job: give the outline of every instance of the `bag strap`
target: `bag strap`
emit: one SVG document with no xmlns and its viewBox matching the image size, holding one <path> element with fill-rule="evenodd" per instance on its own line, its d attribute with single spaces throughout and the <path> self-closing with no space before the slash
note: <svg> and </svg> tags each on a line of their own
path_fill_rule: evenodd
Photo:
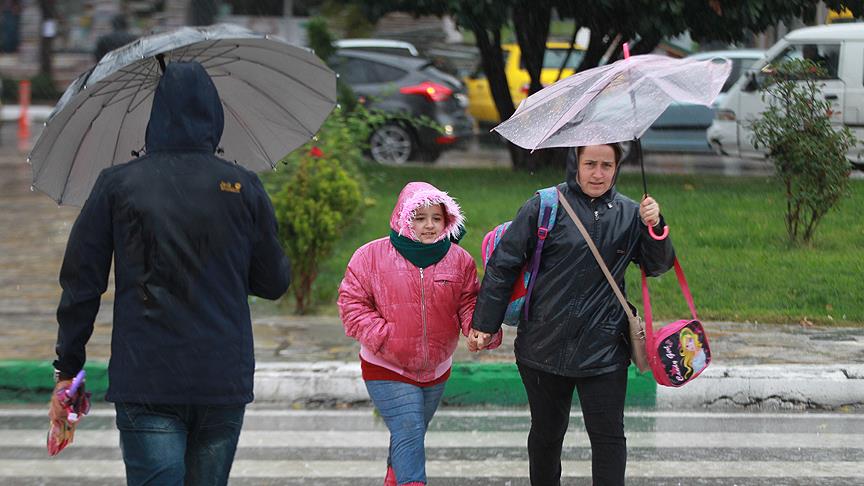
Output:
<svg viewBox="0 0 864 486">
<path fill-rule="evenodd" d="M 674 266 L 677 279 L 682 292 L 689 307 L 693 320 L 698 320 L 696 309 L 684 273 L 676 256 L 674 262 Z M 643 301 L 646 325 L 646 332 L 650 337 L 652 326 L 652 311 L 646 275 L 644 270 L 640 266 L 641 271 L 642 289 Z"/>
<path fill-rule="evenodd" d="M 565 210 L 573 221 L 586 241 L 599 266 L 606 277 L 629 319 L 633 319 L 636 317 L 633 311 L 628 304 L 614 278 L 611 274 L 597 248 L 584 226 L 567 201 L 559 189 L 558 194 L 558 198 L 561 205 Z M 646 326 L 646 332 L 650 337 L 650 322 Z"/>
<path fill-rule="evenodd" d="M 529 262 L 528 270 L 530 277 L 523 307 L 524 320 L 528 320 L 528 310 L 530 306 L 530 298 L 535 284 L 540 261 L 545 240 L 554 225 L 557 207 L 555 203 L 555 194 L 558 189 L 553 187 L 539 190 L 536 193 L 540 195 L 540 205 L 538 217 L 538 223 L 537 234 L 538 240 L 532 257 Z"/>
</svg>

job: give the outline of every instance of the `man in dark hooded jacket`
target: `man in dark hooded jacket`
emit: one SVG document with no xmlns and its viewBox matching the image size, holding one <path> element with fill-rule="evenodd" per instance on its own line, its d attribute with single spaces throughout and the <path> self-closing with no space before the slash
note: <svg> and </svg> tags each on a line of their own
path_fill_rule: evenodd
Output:
<svg viewBox="0 0 864 486">
<path fill-rule="evenodd" d="M 532 486 L 560 485 L 562 445 L 567 428 L 574 389 L 578 392 L 586 428 L 592 447 L 592 476 L 594 485 L 615 486 L 624 484 L 626 456 L 623 416 L 630 352 L 625 336 L 629 335 L 626 314 L 582 235 L 566 211 L 559 207 L 553 229 L 547 234 L 527 316 L 520 319 L 514 346 L 517 364 L 527 393 L 532 418 L 528 441 L 530 476 Z M 580 147 L 568 157 L 566 182 L 557 186 L 586 228 L 618 285 L 624 293 L 624 273 L 631 262 L 638 263 L 651 277 L 663 273 L 673 265 L 674 251 L 669 238 L 659 241 L 649 236 L 648 224 L 660 229 L 664 225 L 657 202 L 647 196 L 639 205 L 616 191 L 614 186 L 622 154 L 616 144 Z M 536 196 L 523 205 L 504 234 L 488 262 L 473 316 L 469 350 L 483 349 L 502 323 L 515 281 L 537 244 L 540 197 Z"/>
<path fill-rule="evenodd" d="M 199 63 L 172 63 L 167 66 L 156 90 L 146 136 L 146 156 L 102 170 L 71 231 L 60 275 L 63 291 L 57 314 L 59 325 L 55 366 L 59 389 L 84 366 L 86 348 L 114 258 L 115 294 L 107 400 L 114 402 L 128 484 L 226 484 L 244 416 L 245 405 L 253 400 L 253 338 L 247 294 L 276 300 L 289 286 L 290 265 L 278 242 L 274 211 L 259 178 L 252 172 L 214 156 L 223 131 L 223 111 L 215 85 Z M 50 414 L 53 420 L 65 420 L 54 397 Z"/>
</svg>

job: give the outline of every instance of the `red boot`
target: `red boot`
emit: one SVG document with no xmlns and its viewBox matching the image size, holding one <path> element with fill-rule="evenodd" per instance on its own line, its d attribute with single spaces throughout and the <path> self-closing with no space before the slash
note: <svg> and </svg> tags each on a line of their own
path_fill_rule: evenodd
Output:
<svg viewBox="0 0 864 486">
<path fill-rule="evenodd" d="M 388 465 L 387 471 L 384 482 L 384 486 L 397 486 L 396 480 L 395 473 L 392 467 Z"/>
</svg>

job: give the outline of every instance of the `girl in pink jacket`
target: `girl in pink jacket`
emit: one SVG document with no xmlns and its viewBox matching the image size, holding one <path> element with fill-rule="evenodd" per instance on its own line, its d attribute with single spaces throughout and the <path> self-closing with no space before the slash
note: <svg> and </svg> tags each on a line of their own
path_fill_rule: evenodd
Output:
<svg viewBox="0 0 864 486">
<path fill-rule="evenodd" d="M 427 427 L 440 402 L 461 332 L 468 336 L 478 288 L 475 262 L 467 251 L 451 242 L 459 239 L 465 220 L 457 203 L 446 193 L 425 182 L 410 182 L 401 191 L 390 220 L 391 236 L 372 241 L 359 248 L 351 258 L 339 290 L 338 306 L 346 334 L 359 341 L 362 375 L 371 398 L 391 433 L 385 486 L 426 484 L 424 439 Z M 487 348 L 497 347 L 501 341 L 500 331 Z"/>
</svg>

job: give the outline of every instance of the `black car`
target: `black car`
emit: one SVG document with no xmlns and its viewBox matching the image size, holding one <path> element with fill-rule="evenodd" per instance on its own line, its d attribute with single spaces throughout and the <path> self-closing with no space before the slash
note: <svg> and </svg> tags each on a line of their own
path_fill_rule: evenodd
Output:
<svg viewBox="0 0 864 486">
<path fill-rule="evenodd" d="M 339 50 L 329 58 L 328 64 L 353 91 L 367 108 L 400 115 L 374 130 L 369 140 L 371 157 L 380 163 L 401 164 L 410 159 L 433 161 L 437 159 L 443 149 L 451 147 L 473 133 L 473 121 L 466 112 L 467 98 L 463 85 L 458 79 L 434 67 L 430 60 L 419 57 L 408 57 L 354 50 Z M 439 125 L 443 131 L 423 124 L 409 121 L 427 117 Z"/>
</svg>

